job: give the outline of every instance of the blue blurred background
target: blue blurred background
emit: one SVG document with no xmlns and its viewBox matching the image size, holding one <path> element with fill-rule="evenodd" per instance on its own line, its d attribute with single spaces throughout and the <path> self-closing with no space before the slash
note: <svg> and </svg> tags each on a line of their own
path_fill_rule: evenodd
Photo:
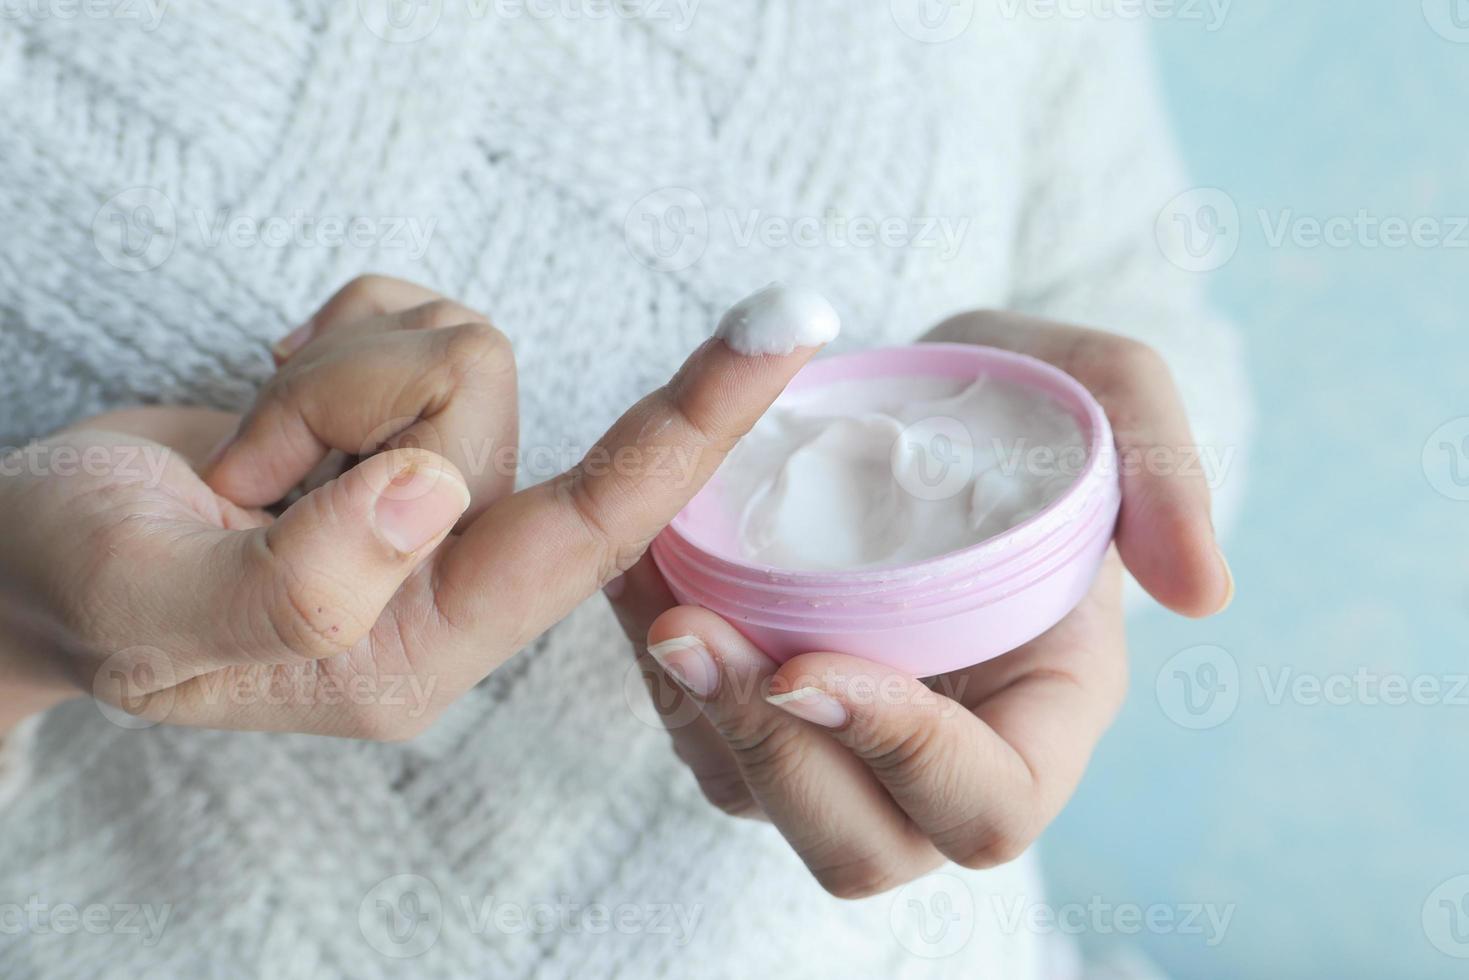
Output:
<svg viewBox="0 0 1469 980">
<path fill-rule="evenodd" d="M 1081 936 L 1093 951 L 1138 944 L 1173 977 L 1469 977 L 1469 876 L 1469 809 L 1463 749 L 1469 738 L 1469 528 L 1469 240 L 1469 129 L 1469 0 L 1370 0 L 1358 2 L 1236 0 L 1218 31 L 1180 17 L 1154 20 L 1157 53 L 1183 149 L 1197 184 L 1223 190 L 1239 209 L 1237 254 L 1207 277 L 1216 303 L 1245 328 L 1259 408 L 1245 507 L 1228 542 L 1240 589 L 1235 606 L 1219 620 L 1193 624 L 1154 610 L 1134 620 L 1132 697 L 1072 806 L 1047 837 L 1046 859 L 1058 903 L 1093 901 L 1182 908 L 1203 903 L 1233 914 L 1221 943 L 1167 929 Z M 1271 240 L 1282 217 L 1356 220 L 1364 209 L 1370 219 L 1423 219 L 1419 244 L 1388 248 L 1375 233 L 1353 231 L 1345 246 Z"/>
</svg>

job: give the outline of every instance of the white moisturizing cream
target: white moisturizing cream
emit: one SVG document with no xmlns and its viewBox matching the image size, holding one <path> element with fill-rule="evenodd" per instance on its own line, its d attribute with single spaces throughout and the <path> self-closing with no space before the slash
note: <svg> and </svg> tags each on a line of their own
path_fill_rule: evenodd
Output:
<svg viewBox="0 0 1469 980">
<path fill-rule="evenodd" d="M 1005 381 L 915 376 L 842 381 L 782 398 L 733 452 L 719 472 L 720 491 L 738 516 L 738 544 L 746 561 L 787 569 L 824 571 L 890 567 L 936 557 L 978 543 L 1018 525 L 1059 498 L 1074 481 L 1075 467 L 1065 463 L 1085 456 L 1083 432 L 1070 412 L 1044 392 Z"/>
<path fill-rule="evenodd" d="M 835 339 L 840 331 L 840 316 L 823 295 L 810 288 L 773 283 L 741 301 L 727 311 L 718 325 L 716 335 L 736 352 L 747 355 L 786 355 L 801 347 L 821 346 Z"/>
</svg>

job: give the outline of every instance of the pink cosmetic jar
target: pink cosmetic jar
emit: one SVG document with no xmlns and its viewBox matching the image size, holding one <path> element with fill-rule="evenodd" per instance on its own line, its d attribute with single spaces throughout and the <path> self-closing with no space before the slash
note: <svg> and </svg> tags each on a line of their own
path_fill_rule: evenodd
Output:
<svg viewBox="0 0 1469 980">
<path fill-rule="evenodd" d="M 792 382 L 786 394 L 797 394 L 839 381 L 931 376 L 969 381 L 985 376 L 1042 391 L 1070 412 L 1080 426 L 1086 453 L 1073 482 L 1061 497 L 1026 521 L 992 538 L 938 557 L 896 567 L 827 571 L 781 569 L 743 561 L 736 541 L 738 509 L 723 498 L 718 474 L 653 542 L 652 556 L 679 602 L 704 607 L 723 617 L 779 663 L 807 652 L 837 652 L 885 664 L 922 678 L 974 665 L 1011 651 L 1051 628 L 1076 606 L 1089 589 L 1108 550 L 1121 504 L 1113 434 L 1103 409 L 1082 385 L 1063 371 L 1028 356 L 975 345 L 924 344 L 821 358 L 808 365 Z M 976 443 L 988 434 L 971 433 Z"/>
</svg>

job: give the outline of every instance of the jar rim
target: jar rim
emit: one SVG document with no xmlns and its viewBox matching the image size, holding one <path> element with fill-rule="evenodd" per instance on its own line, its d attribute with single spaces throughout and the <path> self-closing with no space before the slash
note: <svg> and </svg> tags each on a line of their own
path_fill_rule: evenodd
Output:
<svg viewBox="0 0 1469 980">
<path fill-rule="evenodd" d="M 1105 411 L 1084 385 L 1062 369 L 1031 356 L 988 346 L 951 343 L 923 343 L 901 347 L 881 348 L 819 358 L 802 370 L 787 389 L 787 394 L 813 390 L 841 381 L 924 376 L 969 379 L 992 377 L 1042 391 L 1068 409 L 1084 431 L 1087 459 L 1064 492 L 1032 516 L 995 536 L 933 557 L 893 566 L 839 570 L 814 570 L 777 567 L 726 555 L 705 546 L 691 524 L 688 508 L 678 514 L 653 544 L 668 536 L 699 555 L 719 578 L 758 588 L 816 594 L 842 589 L 951 578 L 1005 565 L 1008 556 L 1025 552 L 1063 530 L 1086 510 L 1086 501 L 1117 486 L 1113 434 Z"/>
<path fill-rule="evenodd" d="M 1007 551 L 1001 561 L 979 564 L 954 563 L 946 572 L 916 578 L 903 574 L 868 581 L 866 590 L 842 592 L 829 585 L 797 585 L 727 575 L 706 566 L 710 556 L 679 536 L 660 537 L 653 544 L 653 557 L 670 586 L 731 618 L 748 623 L 777 628 L 796 629 L 835 624 L 846 630 L 881 630 L 915 622 L 936 620 L 1001 601 L 1047 580 L 1093 549 L 1100 535 L 1110 538 L 1121 501 L 1115 483 L 1087 500 L 1092 504 L 1074 520 L 1022 548 Z"/>
</svg>

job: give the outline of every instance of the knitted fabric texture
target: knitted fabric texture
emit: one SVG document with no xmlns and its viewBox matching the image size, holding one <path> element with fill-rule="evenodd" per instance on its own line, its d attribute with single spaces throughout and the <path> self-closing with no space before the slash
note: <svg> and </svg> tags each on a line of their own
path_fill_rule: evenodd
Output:
<svg viewBox="0 0 1469 980">
<path fill-rule="evenodd" d="M 910 341 L 948 314 L 984 306 L 1024 310 L 1136 335 L 1165 352 L 1187 397 L 1200 442 L 1237 446 L 1247 428 L 1235 335 L 1199 304 L 1197 281 L 1166 262 L 1154 234 L 1160 208 L 1188 186 L 1173 158 L 1141 40 L 1124 25 L 1004 16 L 993 3 L 951 5 L 974 20 L 955 38 L 917 37 L 892 4 L 821 0 L 621 5 L 179 0 L 166 4 L 78 5 L 76 15 L 0 18 L 0 216 L 0 444 L 14 445 L 97 411 L 139 402 L 244 408 L 272 369 L 266 349 L 350 277 L 369 271 L 408 277 L 487 312 L 514 340 L 521 378 L 525 481 L 570 464 L 624 408 L 666 378 L 730 302 L 775 278 L 811 283 L 833 298 L 846 324 L 837 350 Z M 25 774 L 0 811 L 0 903 L 38 904 L 41 924 L 63 906 L 107 908 L 109 928 L 0 930 L 0 975 L 27 977 L 1059 977 L 1072 969 L 1064 951 L 1006 915 L 1044 901 L 1032 858 L 985 874 L 947 867 L 924 890 L 843 903 L 825 895 L 774 829 L 715 812 L 671 751 L 605 601 L 598 595 L 456 704 L 426 736 L 404 745 L 168 728 L 122 730 L 88 701 L 68 702 L 31 726 L 6 771 Z"/>
</svg>

